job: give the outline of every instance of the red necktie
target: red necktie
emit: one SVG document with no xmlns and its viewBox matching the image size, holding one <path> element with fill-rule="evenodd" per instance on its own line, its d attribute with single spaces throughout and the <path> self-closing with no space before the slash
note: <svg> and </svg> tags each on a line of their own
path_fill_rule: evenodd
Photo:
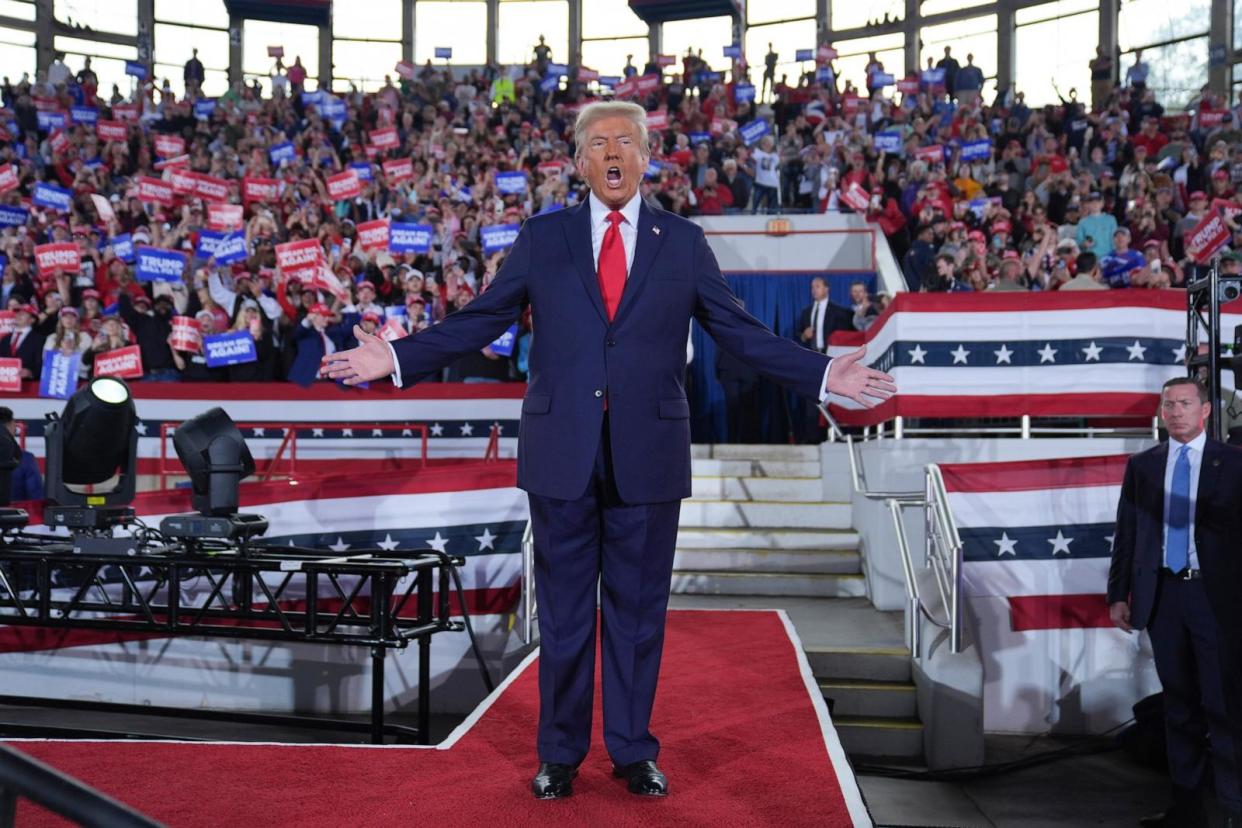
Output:
<svg viewBox="0 0 1242 828">
<path fill-rule="evenodd" d="M 626 281 L 626 253 L 619 227 L 624 218 L 621 212 L 614 210 L 609 213 L 607 217 L 610 224 L 604 235 L 600 251 L 598 265 L 598 279 L 608 319 L 610 323 L 614 318 L 622 296 Z"/>
</svg>

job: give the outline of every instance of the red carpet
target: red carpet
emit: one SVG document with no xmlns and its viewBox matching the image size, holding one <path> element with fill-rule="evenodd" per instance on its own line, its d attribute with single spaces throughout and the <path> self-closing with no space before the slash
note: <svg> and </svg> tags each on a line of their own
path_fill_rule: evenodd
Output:
<svg viewBox="0 0 1242 828">
<path fill-rule="evenodd" d="M 526 787 L 537 765 L 533 746 L 537 713 L 537 664 L 532 662 L 505 688 L 477 722 L 448 750 L 322 746 L 99 742 L 14 742 L 14 746 L 104 791 L 170 826 L 369 825 L 501 826 L 798 825 L 850 826 L 849 800 L 860 825 L 867 824 L 849 767 L 841 767 L 840 783 L 797 651 L 776 612 L 671 611 L 653 729 L 662 741 L 660 764 L 670 778 L 670 797 L 646 800 L 627 793 L 622 782 L 612 778 L 601 734 L 597 691 L 594 744 L 568 801 L 537 802 Z M 47 813 L 24 802 L 19 807 L 18 826 L 60 824 Z M 827 732 L 839 764 L 845 763 L 829 724 Z"/>
</svg>

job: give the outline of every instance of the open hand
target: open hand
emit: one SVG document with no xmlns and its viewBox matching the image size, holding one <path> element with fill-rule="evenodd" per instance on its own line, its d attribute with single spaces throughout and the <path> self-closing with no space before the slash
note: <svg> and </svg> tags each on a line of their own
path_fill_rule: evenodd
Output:
<svg viewBox="0 0 1242 828">
<path fill-rule="evenodd" d="M 359 347 L 326 355 L 321 364 L 321 375 L 350 385 L 376 380 L 392 375 L 395 369 L 390 348 L 382 338 L 365 332 L 360 326 L 354 325 L 353 334 L 359 343 Z"/>
<path fill-rule="evenodd" d="M 830 364 L 827 383 L 828 391 L 853 400 L 866 408 L 870 408 L 890 398 L 896 391 L 893 377 L 887 374 L 862 365 L 858 362 L 866 354 L 866 345 L 856 351 L 834 358 Z"/>
</svg>

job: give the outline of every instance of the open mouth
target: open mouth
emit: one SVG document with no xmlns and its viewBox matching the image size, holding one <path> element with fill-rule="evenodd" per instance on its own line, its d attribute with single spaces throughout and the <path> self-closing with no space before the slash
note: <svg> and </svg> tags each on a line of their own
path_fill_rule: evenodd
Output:
<svg viewBox="0 0 1242 828">
<path fill-rule="evenodd" d="M 619 167 L 615 166 L 611 166 L 607 168 L 605 178 L 607 186 L 611 188 L 616 188 L 620 186 L 622 181 L 622 173 Z"/>
</svg>

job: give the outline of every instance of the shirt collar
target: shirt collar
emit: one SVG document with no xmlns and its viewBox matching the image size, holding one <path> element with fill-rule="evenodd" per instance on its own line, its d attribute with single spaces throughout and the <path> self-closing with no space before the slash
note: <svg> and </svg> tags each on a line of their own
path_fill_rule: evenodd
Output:
<svg viewBox="0 0 1242 828">
<path fill-rule="evenodd" d="M 1206 441 L 1206 429 L 1189 442 L 1184 444 L 1170 437 L 1171 451 L 1178 451 L 1182 445 L 1188 445 L 1195 453 L 1201 453 L 1204 449 Z"/>
<path fill-rule="evenodd" d="M 592 191 L 588 198 L 591 215 L 592 227 L 605 223 L 611 209 L 600 200 Z M 636 230 L 638 221 L 641 202 L 641 195 L 636 191 L 634 195 L 620 210 L 626 222 Z"/>
</svg>

